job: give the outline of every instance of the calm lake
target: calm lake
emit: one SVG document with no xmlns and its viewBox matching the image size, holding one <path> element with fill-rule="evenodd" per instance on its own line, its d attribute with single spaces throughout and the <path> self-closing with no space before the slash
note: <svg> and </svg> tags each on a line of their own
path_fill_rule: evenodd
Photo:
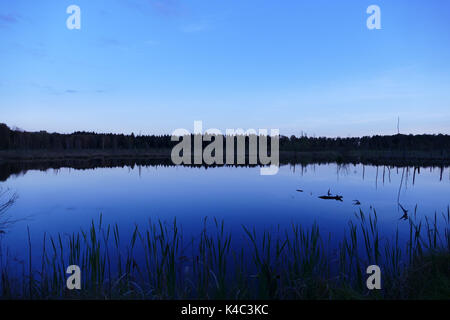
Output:
<svg viewBox="0 0 450 320">
<path fill-rule="evenodd" d="M 380 232 L 387 238 L 392 237 L 398 227 L 400 237 L 407 235 L 409 226 L 406 220 L 400 220 L 403 214 L 398 202 L 412 215 L 417 204 L 417 216 L 433 218 L 436 212 L 439 220 L 450 204 L 450 168 L 401 168 L 378 166 L 323 164 L 283 165 L 275 176 L 260 176 L 258 167 L 180 167 L 159 165 L 85 169 L 66 168 L 41 170 L 31 170 L 11 175 L 0 184 L 4 188 L 8 188 L 19 196 L 18 200 L 7 212 L 7 216 L 14 221 L 0 236 L 3 249 L 7 248 L 19 258 L 26 257 L 28 250 L 27 226 L 30 230 L 33 249 L 38 259 L 44 233 L 48 235 L 66 234 L 88 229 L 93 219 L 97 223 L 102 213 L 103 223 L 118 224 L 124 238 L 130 235 L 136 225 L 145 227 L 151 220 L 155 222 L 159 219 L 171 223 L 176 217 L 185 237 L 195 236 L 201 229 L 204 218 L 224 220 L 225 226 L 235 237 L 235 244 L 243 238 L 242 225 L 259 230 L 276 230 L 279 225 L 283 230 L 293 223 L 309 226 L 316 222 L 322 234 L 329 235 L 332 240 L 339 241 L 348 223 L 360 209 L 369 214 L 374 207 L 378 216 Z M 327 195 L 329 190 L 332 195 L 343 195 L 342 201 L 320 199 L 319 196 Z M 361 204 L 356 206 L 353 200 L 358 200 Z"/>
</svg>

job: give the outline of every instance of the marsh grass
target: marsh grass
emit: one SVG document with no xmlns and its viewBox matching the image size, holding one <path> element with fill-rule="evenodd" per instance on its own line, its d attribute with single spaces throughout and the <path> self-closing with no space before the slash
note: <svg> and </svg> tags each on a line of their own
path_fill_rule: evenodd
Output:
<svg viewBox="0 0 450 320">
<path fill-rule="evenodd" d="M 4 234 L 6 229 L 16 221 L 11 218 L 7 213 L 7 210 L 17 201 L 18 197 L 16 193 L 11 193 L 9 189 L 4 189 L 0 186 L 0 234 Z"/>
<path fill-rule="evenodd" d="M 448 299 L 450 295 L 450 209 L 441 217 L 435 214 L 432 220 L 417 221 L 416 212 L 409 220 L 409 239 L 401 243 L 398 230 L 391 239 L 382 238 L 378 228 L 378 219 L 375 209 L 367 215 L 360 210 L 350 222 L 342 241 L 336 243 L 330 236 L 323 238 L 317 224 L 307 228 L 293 224 L 290 229 L 258 232 L 243 225 L 242 230 L 246 245 L 233 248 L 234 240 L 222 221 L 205 219 L 199 236 L 186 241 L 176 220 L 171 223 L 149 221 L 148 227 L 136 227 L 127 240 L 121 236 L 118 225 L 104 225 L 101 214 L 98 222 L 93 221 L 89 229 L 68 235 L 43 236 L 42 255 L 40 261 L 31 260 L 32 245 L 29 232 L 29 260 L 26 264 L 12 261 L 9 251 L 0 255 L 0 296 L 5 299 L 257 299 L 412 299 L 435 298 Z M 382 290 L 369 291 L 366 287 L 366 267 L 373 264 L 380 265 L 382 272 Z M 66 267 L 74 264 L 80 266 L 82 278 L 82 290 L 66 290 Z"/>
</svg>

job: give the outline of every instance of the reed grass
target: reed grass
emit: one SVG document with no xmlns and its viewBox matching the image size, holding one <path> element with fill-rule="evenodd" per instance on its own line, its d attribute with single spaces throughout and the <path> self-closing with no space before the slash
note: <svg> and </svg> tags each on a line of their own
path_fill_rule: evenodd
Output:
<svg viewBox="0 0 450 320">
<path fill-rule="evenodd" d="M 29 231 L 29 261 L 22 263 L 14 262 L 9 251 L 0 254 L 0 294 L 2 299 L 420 299 L 429 298 L 450 299 L 450 207 L 446 213 L 423 221 L 418 221 L 415 213 L 409 220 L 409 239 L 400 242 L 398 230 L 391 238 L 382 237 L 378 227 L 378 218 L 375 210 L 366 215 L 360 210 L 349 223 L 344 238 L 338 243 L 330 236 L 323 238 L 317 224 L 307 228 L 294 224 L 286 230 L 266 231 L 257 232 L 255 228 L 241 227 L 246 244 L 232 247 L 236 243 L 222 221 L 205 219 L 199 236 L 186 240 L 176 220 L 170 223 L 149 221 L 147 228 L 136 226 L 128 239 L 124 239 L 120 233 L 118 225 L 103 225 L 103 218 L 100 214 L 98 222 L 93 221 L 89 229 L 68 235 L 43 236 L 42 257 L 39 261 L 31 260 L 32 245 Z M 382 271 L 382 289 L 370 291 L 366 288 L 366 267 L 373 264 L 379 265 Z M 74 264 L 81 268 L 82 290 L 66 290 L 66 267 Z"/>
</svg>

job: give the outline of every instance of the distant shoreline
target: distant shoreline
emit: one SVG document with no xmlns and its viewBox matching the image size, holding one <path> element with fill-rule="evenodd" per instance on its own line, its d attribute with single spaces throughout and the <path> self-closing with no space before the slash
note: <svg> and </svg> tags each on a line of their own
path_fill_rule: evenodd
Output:
<svg viewBox="0 0 450 320">
<path fill-rule="evenodd" d="M 150 159 L 170 159 L 171 150 L 166 149 L 140 150 L 113 150 L 91 149 L 84 149 L 80 150 L 14 150 L 0 151 L 0 161 L 12 161 L 16 160 L 23 161 L 58 160 L 70 160 L 85 159 L 83 160 L 107 158 L 108 159 L 124 159 L 128 158 L 135 159 L 145 158 Z"/>
<path fill-rule="evenodd" d="M 397 150 L 381 151 L 377 150 L 373 151 L 367 151 L 354 150 L 350 151 L 309 151 L 305 152 L 291 151 L 280 151 L 280 164 L 297 163 L 332 162 L 343 163 L 357 163 L 378 165 L 415 166 L 446 166 L 450 165 L 450 153 L 443 151 L 430 152 L 420 151 L 403 151 Z M 96 149 L 84 149 L 80 150 L 14 150 L 0 151 L 0 163 L 11 162 L 41 162 L 50 161 L 54 162 L 61 161 L 82 160 L 86 161 L 93 160 L 161 160 L 170 161 L 171 149 L 165 149 L 107 150 Z"/>
<path fill-rule="evenodd" d="M 90 132 L 75 132 L 70 134 L 50 133 L 45 131 L 35 132 L 29 132 L 11 129 L 5 124 L 0 124 L 0 163 L 4 162 L 89 161 L 101 162 L 125 160 L 129 162 L 134 160 L 145 161 L 163 161 L 165 165 L 172 165 L 171 152 L 180 142 L 173 141 L 171 136 L 110 134 Z M 410 135 L 398 134 L 389 136 L 351 137 L 345 138 L 309 137 L 303 134 L 299 136 L 279 136 L 277 148 L 280 152 L 280 164 L 300 163 L 304 164 L 317 162 L 328 163 L 357 163 L 377 165 L 408 166 L 445 166 L 450 165 L 450 135 L 443 134 L 433 135 L 428 134 L 416 135 Z M 246 152 L 257 152 L 258 146 L 267 145 L 267 150 L 271 150 L 271 139 L 264 139 L 260 136 L 244 134 L 226 137 L 236 151 L 239 143 L 243 144 Z M 210 138 L 200 137 L 202 151 L 209 145 Z M 187 142 L 191 144 L 192 138 Z"/>
</svg>

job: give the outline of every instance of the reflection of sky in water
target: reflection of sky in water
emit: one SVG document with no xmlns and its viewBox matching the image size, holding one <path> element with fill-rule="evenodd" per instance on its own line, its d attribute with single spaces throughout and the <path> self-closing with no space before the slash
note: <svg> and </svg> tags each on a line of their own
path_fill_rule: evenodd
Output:
<svg viewBox="0 0 450 320">
<path fill-rule="evenodd" d="M 28 171 L 25 175 L 11 178 L 2 185 L 18 192 L 19 200 L 7 213 L 15 219 L 28 218 L 13 225 L 3 237 L 4 244 L 19 254 L 27 251 L 26 225 L 30 227 L 34 250 L 41 247 L 44 232 L 53 235 L 87 229 L 92 219 L 97 220 L 101 212 L 105 223 L 118 223 L 122 233 L 131 232 L 135 223 L 142 225 L 159 218 L 170 222 L 175 216 L 186 236 L 196 235 L 205 216 L 214 217 L 225 220 L 225 225 L 236 235 L 242 236 L 241 224 L 259 229 L 289 226 L 292 221 L 309 227 L 315 220 L 325 236 L 331 233 L 332 239 L 339 240 L 348 221 L 359 208 L 351 203 L 356 198 L 362 203 L 361 208 L 368 213 L 371 205 L 377 210 L 381 232 L 390 237 L 398 226 L 402 235 L 408 231 L 408 222 L 398 220 L 402 214 L 396 203 L 403 170 L 378 168 L 378 179 L 376 167 L 366 166 L 364 171 L 362 165 L 341 167 L 332 165 L 310 165 L 306 168 L 283 166 L 276 176 L 259 176 L 259 168 L 234 168 L 230 167 L 214 168 L 159 167 L 125 168 L 102 168 L 86 170 L 62 169 L 58 171 Z M 415 181 L 413 186 L 413 171 L 410 167 L 408 174 L 405 169 L 402 189 L 400 195 L 400 203 L 412 213 L 417 203 L 419 216 L 432 216 L 436 212 L 441 215 L 450 203 L 449 196 L 450 184 L 449 169 L 445 169 L 440 182 L 440 169 L 421 169 L 420 174 L 416 172 Z M 333 194 L 342 195 L 344 202 L 317 199 L 321 195 L 325 195 L 330 188 Z M 301 188 L 303 193 L 297 192 Z"/>
</svg>

